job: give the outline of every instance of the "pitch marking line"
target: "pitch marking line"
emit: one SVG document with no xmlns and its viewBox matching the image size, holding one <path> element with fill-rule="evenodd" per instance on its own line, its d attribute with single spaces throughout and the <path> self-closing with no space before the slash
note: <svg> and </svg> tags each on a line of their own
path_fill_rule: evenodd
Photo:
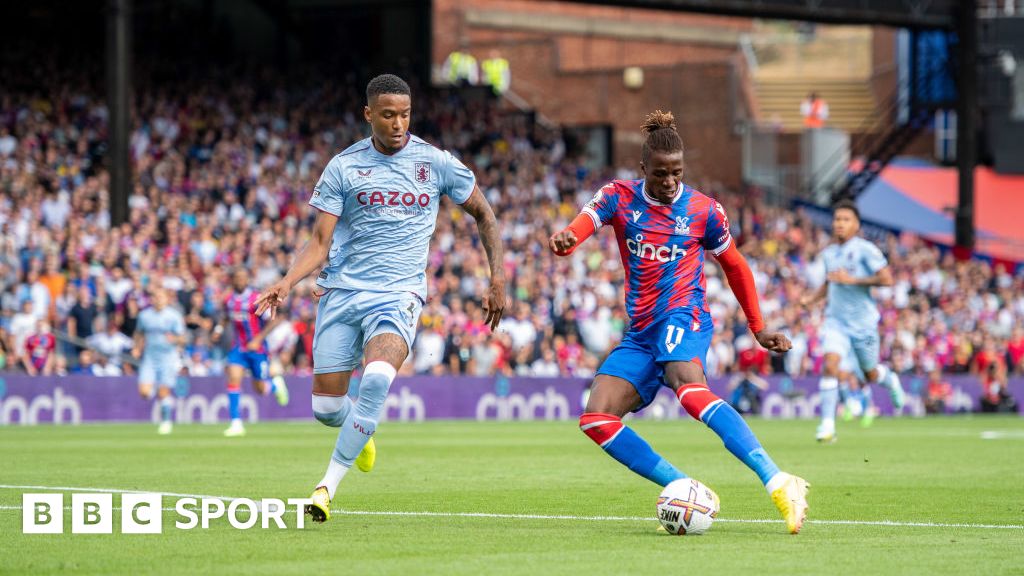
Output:
<svg viewBox="0 0 1024 576">
<path fill-rule="evenodd" d="M 983 431 L 980 435 L 981 439 L 988 440 L 1011 439 L 1024 439 L 1024 430 L 1012 430 L 1008 431 Z"/>
<path fill-rule="evenodd" d="M 331 509 L 332 514 L 355 516 L 389 516 L 479 518 L 502 519 L 602 521 L 621 522 L 652 522 L 656 520 L 653 516 L 649 517 L 623 516 L 600 516 L 554 515 L 466 512 L 392 511 L 370 511 Z M 824 525 L 846 525 L 892 527 L 957 528 L 1023 530 L 1024 525 L 1010 524 L 942 523 L 920 522 L 840 520 L 820 520 L 808 519 L 807 524 Z M 146 493 L 158 493 L 162 495 L 184 498 L 210 498 L 231 501 L 240 497 L 231 497 L 189 494 L 169 492 L 82 487 L 62 487 L 31 485 L 10 485 L 0 484 L 0 489 L 37 490 L 131 494 Z M 772 519 L 741 519 L 717 518 L 716 522 L 754 524 L 778 524 L 784 521 Z M 0 510 L 22 510 L 21 506 L 5 506 L 0 506 Z M 174 511 L 174 508 L 163 508 L 164 511 Z"/>
</svg>

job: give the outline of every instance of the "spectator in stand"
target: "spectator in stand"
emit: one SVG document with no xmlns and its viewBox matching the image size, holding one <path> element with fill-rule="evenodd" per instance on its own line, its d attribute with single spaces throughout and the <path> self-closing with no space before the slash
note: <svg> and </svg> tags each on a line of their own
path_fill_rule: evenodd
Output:
<svg viewBox="0 0 1024 576">
<path fill-rule="evenodd" d="M 307 203 L 319 171 L 343 142 L 357 140 L 365 129 L 360 117 L 346 113 L 360 101 L 358 72 L 332 79 L 311 66 L 287 77 L 268 70 L 179 68 L 165 62 L 139 62 L 130 149 L 133 181 L 127 223 L 113 227 L 108 218 L 109 184 L 103 139 L 108 130 L 103 95 L 90 80 L 99 71 L 89 65 L 60 67 L 75 72 L 48 78 L 41 87 L 32 71 L 51 65 L 17 66 L 12 52 L 0 55 L 11 74 L 5 76 L 0 112 L 0 306 L 12 338 L 9 367 L 20 367 L 24 342 L 35 329 L 35 318 L 49 318 L 58 331 L 86 329 L 88 323 L 78 319 L 84 285 L 97 309 L 130 337 L 151 286 L 169 287 L 187 317 L 191 372 L 221 373 L 224 355 L 213 343 L 210 321 L 224 314 L 225 269 L 243 265 L 259 283 L 278 277 L 302 243 L 314 215 Z M 615 243 L 607 237 L 590 242 L 569 258 L 557 261 L 541 248 L 550 234 L 564 227 L 604 180 L 635 176 L 630 170 L 592 169 L 568 152 L 559 131 L 529 124 L 523 116 L 499 114 L 494 101 L 466 102 L 456 93 L 440 93 L 419 99 L 414 132 L 458 155 L 474 172 L 501 221 L 513 316 L 498 331 L 508 331 L 484 361 L 470 368 L 476 337 L 483 329 L 478 302 L 486 269 L 472 223 L 446 202 L 441 208 L 428 257 L 427 280 L 431 297 L 425 308 L 444 322 L 444 361 L 429 370 L 448 374 L 512 372 L 550 374 L 553 361 L 562 375 L 584 373 L 620 340 L 626 317 L 617 297 L 624 281 Z M 897 284 L 878 293 L 882 360 L 914 374 L 978 369 L 975 351 L 988 347 L 983 357 L 1000 356 L 1014 374 L 1023 373 L 1024 274 L 978 260 L 959 262 L 926 241 L 908 234 L 880 239 Z M 830 237 L 802 211 L 768 204 L 758 189 L 733 190 L 698 178 L 688 182 L 718 200 L 733 218 L 733 234 L 749 262 L 764 300 L 762 313 L 769 329 L 786 327 L 796 346 L 806 336 L 803 362 L 796 348 L 774 366 L 796 376 L 821 362 L 817 342 L 822 313 L 797 310 L 794 301 L 822 280 L 815 259 Z M 713 266 L 708 271 L 708 305 L 719 330 L 708 361 L 710 374 L 734 371 L 742 314 Z M 299 340 L 281 354 L 283 370 L 309 370 L 314 299 L 308 284 L 296 287 L 288 314 Z M 78 363 L 77 351 L 61 343 L 55 365 Z M 173 86 L 153 79 L 175 77 Z"/>
<path fill-rule="evenodd" d="M 740 413 L 755 414 L 760 413 L 761 399 L 761 393 L 767 390 L 768 382 L 762 377 L 770 371 L 770 356 L 768 351 L 757 345 L 752 338 L 744 334 L 738 342 L 741 349 L 738 359 L 738 366 L 740 373 L 735 376 L 730 383 L 730 388 L 732 392 L 729 403 Z"/>
<path fill-rule="evenodd" d="M 937 369 L 933 369 L 929 374 L 926 390 L 925 405 L 926 412 L 929 414 L 942 414 L 946 413 L 948 404 L 952 397 L 952 386 L 942 378 L 942 372 Z"/>
<path fill-rule="evenodd" d="M 1017 413 L 1017 400 L 1009 393 L 1005 368 L 996 363 L 991 363 L 981 378 L 983 392 L 980 402 L 981 411 L 988 413 Z"/>
<path fill-rule="evenodd" d="M 32 376 L 39 375 L 49 376 L 54 374 L 57 358 L 55 353 L 56 341 L 49 324 L 46 320 L 38 320 L 36 331 L 26 339 L 24 352 L 22 356 L 22 363 L 27 373 Z"/>
<path fill-rule="evenodd" d="M 67 333 L 81 341 L 88 340 L 95 332 L 97 319 L 100 313 L 99 308 L 96 304 L 91 290 L 85 285 L 80 285 L 78 289 L 77 302 L 71 309 L 67 321 Z M 81 346 L 76 345 L 76 350 L 81 350 Z"/>
<path fill-rule="evenodd" d="M 816 93 L 812 91 L 801 104 L 801 114 L 803 118 L 803 124 L 806 129 L 819 129 L 824 127 L 829 115 L 829 108 L 827 102 Z"/>
<path fill-rule="evenodd" d="M 97 320 L 97 332 L 86 340 L 87 344 L 94 349 L 100 358 L 107 359 L 110 366 L 117 367 L 123 373 L 128 365 L 126 363 L 127 357 L 133 347 L 133 342 L 131 338 L 119 331 L 116 323 L 106 316 L 100 316 Z M 113 369 L 105 369 L 109 372 Z"/>
</svg>

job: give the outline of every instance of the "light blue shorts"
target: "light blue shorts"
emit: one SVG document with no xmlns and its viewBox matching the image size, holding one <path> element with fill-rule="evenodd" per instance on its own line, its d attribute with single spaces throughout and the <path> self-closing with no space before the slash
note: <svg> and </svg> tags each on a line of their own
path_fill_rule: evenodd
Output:
<svg viewBox="0 0 1024 576">
<path fill-rule="evenodd" d="M 880 351 L 880 341 L 877 331 L 866 332 L 861 334 L 853 334 L 834 322 L 826 320 L 822 328 L 821 338 L 823 354 L 834 353 L 839 355 L 841 362 L 846 361 L 848 366 L 843 366 L 844 371 L 850 371 L 853 367 L 847 359 L 851 356 L 865 374 L 879 365 Z"/>
<path fill-rule="evenodd" d="M 369 292 L 338 289 L 328 289 L 319 302 L 313 341 L 314 374 L 341 372 L 353 370 L 360 363 L 364 346 L 374 336 L 384 333 L 394 333 L 402 336 L 411 352 L 422 305 L 420 297 L 408 292 Z"/>
<path fill-rule="evenodd" d="M 171 388 L 176 385 L 178 374 L 181 368 L 181 360 L 179 354 L 146 355 L 144 354 L 139 366 L 139 383 Z"/>
</svg>

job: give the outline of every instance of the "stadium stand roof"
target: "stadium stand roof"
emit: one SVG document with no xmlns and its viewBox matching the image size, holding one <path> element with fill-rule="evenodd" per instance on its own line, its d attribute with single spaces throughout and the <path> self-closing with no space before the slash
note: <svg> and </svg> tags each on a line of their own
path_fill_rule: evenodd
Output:
<svg viewBox="0 0 1024 576">
<path fill-rule="evenodd" d="M 885 168 L 878 179 L 873 182 L 858 199 L 858 205 L 865 219 L 896 229 L 914 232 L 943 245 L 953 245 L 954 219 L 957 203 L 957 169 L 953 167 L 938 167 L 918 161 L 900 160 Z M 1024 209 L 1024 175 L 999 174 L 986 167 L 978 167 L 975 171 L 976 190 L 975 221 L 977 233 L 976 253 L 996 259 L 1024 263 L 1024 228 L 1019 221 Z"/>
<path fill-rule="evenodd" d="M 569 0 L 584 3 L 654 9 L 687 11 L 730 16 L 802 20 L 827 23 L 858 24 L 875 24 L 904 27 L 923 28 L 953 28 L 958 0 Z"/>
</svg>

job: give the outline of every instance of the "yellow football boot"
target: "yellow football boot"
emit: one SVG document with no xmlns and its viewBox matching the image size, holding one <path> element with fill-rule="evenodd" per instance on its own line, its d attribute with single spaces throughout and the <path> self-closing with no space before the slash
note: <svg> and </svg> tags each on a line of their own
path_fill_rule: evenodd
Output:
<svg viewBox="0 0 1024 576">
<path fill-rule="evenodd" d="M 357 457 L 354 462 L 357 468 L 363 472 L 370 472 L 374 467 L 376 455 L 376 451 L 374 439 L 371 436 Z"/>
<path fill-rule="evenodd" d="M 804 479 L 791 474 L 782 486 L 771 492 L 771 499 L 779 510 L 786 522 L 789 533 L 796 534 L 800 531 L 806 519 L 808 504 L 806 498 L 810 485 Z"/>
<path fill-rule="evenodd" d="M 310 515 L 313 522 L 322 523 L 330 519 L 330 505 L 331 499 L 327 488 L 323 486 L 319 486 L 314 491 L 311 496 L 312 503 L 305 506 L 305 513 Z"/>
</svg>

